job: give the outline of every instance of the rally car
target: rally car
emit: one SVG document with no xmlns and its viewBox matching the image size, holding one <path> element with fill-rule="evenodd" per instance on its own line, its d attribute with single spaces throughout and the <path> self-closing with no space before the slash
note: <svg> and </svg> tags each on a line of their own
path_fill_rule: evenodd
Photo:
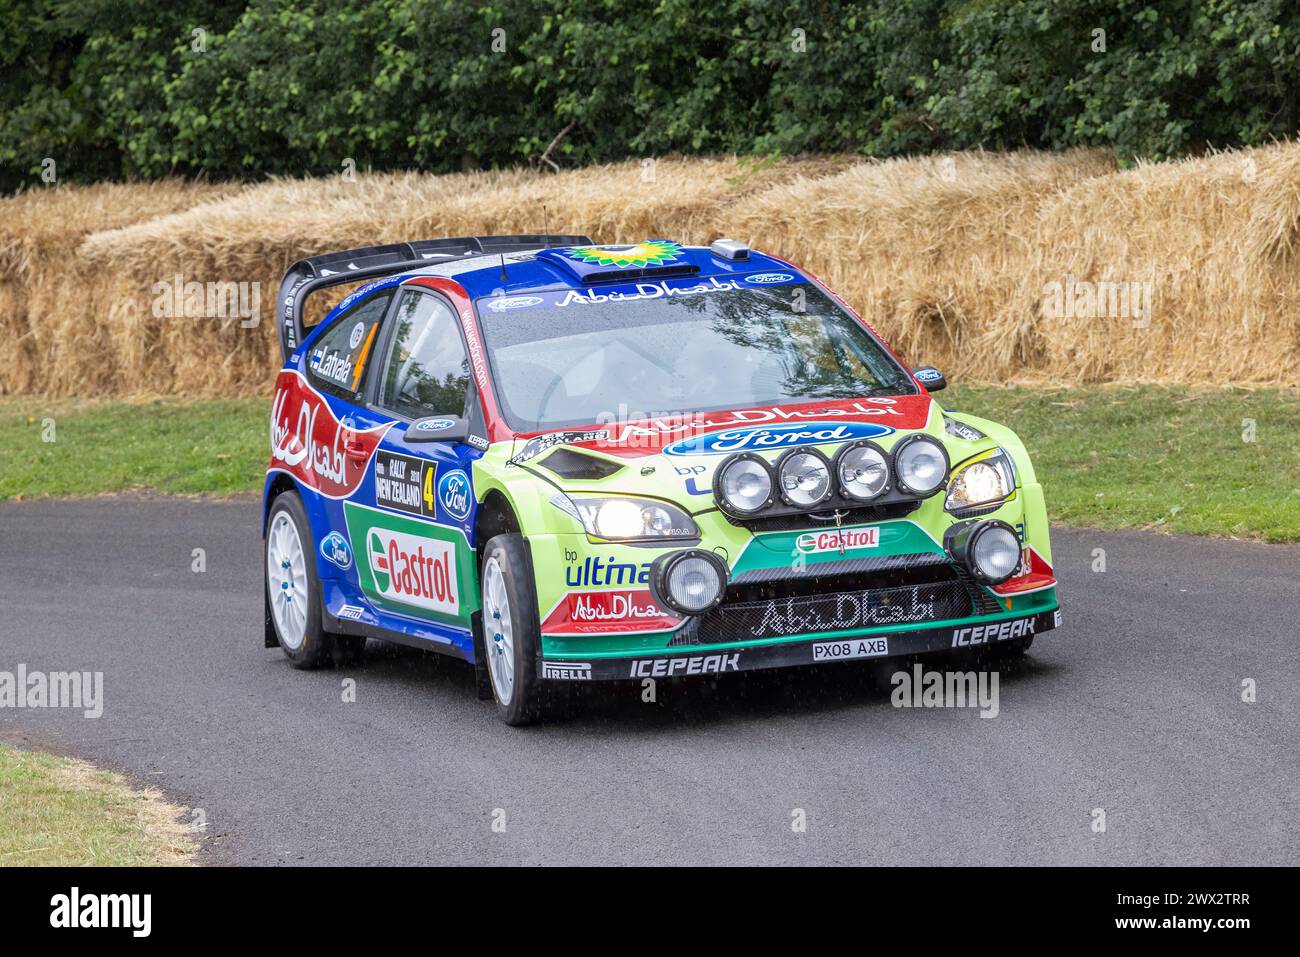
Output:
<svg viewBox="0 0 1300 957">
<path fill-rule="evenodd" d="M 787 262 L 726 239 L 701 248 L 658 239 L 611 247 L 580 236 L 500 236 L 419 241 L 322 255 L 293 264 L 281 286 L 277 321 L 284 362 L 275 385 L 264 501 L 266 640 L 301 668 L 357 658 L 371 637 L 459 656 L 477 669 L 479 691 L 510 725 L 535 721 L 561 683 L 695 676 L 966 649 L 994 658 L 1018 655 L 1060 620 L 1043 492 L 1019 437 L 1001 425 L 944 408 L 932 397 L 946 382 L 934 367 L 907 368 L 862 319 L 815 277 Z M 323 288 L 364 282 L 309 328 L 305 302 Z"/>
</svg>

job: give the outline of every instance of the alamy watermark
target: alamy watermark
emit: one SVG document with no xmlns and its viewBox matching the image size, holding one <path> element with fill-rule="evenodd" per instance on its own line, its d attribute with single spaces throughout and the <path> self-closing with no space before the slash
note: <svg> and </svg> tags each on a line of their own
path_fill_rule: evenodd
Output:
<svg viewBox="0 0 1300 957">
<path fill-rule="evenodd" d="M 897 708 L 980 708 L 980 718 L 996 718 L 1000 712 L 999 697 L 999 671 L 926 671 L 921 664 L 916 664 L 911 671 L 896 671 L 890 679 L 894 687 L 890 703 Z"/>
<path fill-rule="evenodd" d="M 149 938 L 151 931 L 152 895 L 147 893 L 98 894 L 81 892 L 79 886 L 73 886 L 67 894 L 56 894 L 50 898 L 51 913 L 49 921 L 51 928 L 62 929 L 93 928 L 118 928 L 131 930 L 133 938 Z"/>
<path fill-rule="evenodd" d="M 19 663 L 15 671 L 0 671 L 0 708 L 29 709 L 58 708 L 81 709 L 85 718 L 96 719 L 103 715 L 103 672 L 46 672 L 28 669 L 25 664 Z"/>
<path fill-rule="evenodd" d="M 1067 276 L 1064 282 L 1055 280 L 1044 284 L 1042 291 L 1042 314 L 1049 319 L 1073 318 L 1088 319 L 1114 319 L 1131 320 L 1134 328 L 1147 328 L 1150 324 L 1152 316 L 1153 281 L 1106 280 L 1090 281 Z"/>
<path fill-rule="evenodd" d="M 604 446 L 656 449 L 670 437 L 688 434 L 706 427 L 708 423 L 707 416 L 699 412 L 671 413 L 643 412 L 630 409 L 624 402 L 616 411 L 601 411 L 596 418 L 603 436 L 594 440 L 597 447 Z"/>
<path fill-rule="evenodd" d="M 152 306 L 154 318 L 218 318 L 239 318 L 241 328 L 255 328 L 260 322 L 261 283 L 226 281 L 208 282 L 186 281 L 181 274 L 176 274 L 172 280 L 162 280 L 153 284 L 151 291 L 155 297 Z"/>
</svg>

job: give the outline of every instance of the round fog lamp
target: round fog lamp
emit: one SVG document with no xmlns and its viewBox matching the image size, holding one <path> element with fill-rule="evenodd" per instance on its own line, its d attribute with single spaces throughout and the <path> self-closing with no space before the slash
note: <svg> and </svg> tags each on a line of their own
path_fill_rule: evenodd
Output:
<svg viewBox="0 0 1300 957">
<path fill-rule="evenodd" d="M 888 466 L 883 453 L 872 444 L 848 446 L 840 455 L 837 468 L 842 489 L 846 496 L 861 501 L 875 499 L 887 488 L 889 476 Z"/>
<path fill-rule="evenodd" d="M 719 469 L 716 491 L 719 502 L 727 511 L 737 515 L 750 515 L 766 507 L 771 501 L 773 494 L 773 482 L 771 473 L 765 462 L 758 457 L 743 454 L 732 458 Z"/>
<path fill-rule="evenodd" d="M 829 467 L 824 457 L 814 452 L 794 452 L 784 458 L 779 467 L 781 493 L 786 502 L 795 507 L 808 508 L 819 504 L 831 495 L 831 479 Z"/>
<path fill-rule="evenodd" d="M 721 582 L 717 572 L 711 563 L 699 557 L 690 557 L 677 561 L 669 571 L 667 585 L 668 591 L 676 605 L 688 612 L 697 612 L 711 606 L 720 595 Z"/>
<path fill-rule="evenodd" d="M 947 475 L 948 467 L 947 453 L 939 443 L 928 437 L 918 436 L 903 441 L 895 448 L 894 453 L 898 483 L 907 491 L 917 495 L 928 495 L 937 490 L 943 483 Z"/>
<path fill-rule="evenodd" d="M 1009 578 L 1015 571 L 1019 564 L 1021 556 L 1019 540 L 1009 528 L 998 524 L 984 528 L 975 538 L 971 552 L 972 561 L 978 574 L 989 581 L 1000 582 Z"/>
<path fill-rule="evenodd" d="M 951 526 L 945 536 L 945 547 L 954 560 L 964 565 L 977 580 L 988 585 L 998 585 L 1012 577 L 1020 566 L 1021 547 L 1018 535 L 1007 523 L 995 519 L 977 522 L 967 522 Z"/>
<path fill-rule="evenodd" d="M 654 562 L 651 573 L 651 590 L 658 603 L 680 614 L 695 615 L 705 612 L 720 602 L 726 587 L 726 569 L 720 559 L 710 553 L 698 549 L 669 554 Z"/>
</svg>

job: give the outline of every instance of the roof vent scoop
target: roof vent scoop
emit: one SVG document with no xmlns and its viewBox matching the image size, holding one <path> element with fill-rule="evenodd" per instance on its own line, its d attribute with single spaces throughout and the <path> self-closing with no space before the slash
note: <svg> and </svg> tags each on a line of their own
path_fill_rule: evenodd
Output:
<svg viewBox="0 0 1300 957">
<path fill-rule="evenodd" d="M 711 243 L 710 252 L 717 258 L 729 261 L 748 261 L 750 250 L 747 244 L 734 240 L 724 238 Z"/>
</svg>

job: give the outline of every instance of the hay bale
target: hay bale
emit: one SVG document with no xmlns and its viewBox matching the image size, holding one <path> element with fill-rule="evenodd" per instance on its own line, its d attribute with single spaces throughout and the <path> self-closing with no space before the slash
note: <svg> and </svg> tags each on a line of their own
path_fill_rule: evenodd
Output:
<svg viewBox="0 0 1300 957">
<path fill-rule="evenodd" d="M 1046 347 L 1041 372 L 1063 381 L 1092 382 L 1154 381 L 1211 384 L 1294 384 L 1300 380 L 1300 324 L 1294 306 L 1300 287 L 1294 260 L 1300 226 L 1300 144 L 1288 143 L 1250 150 L 1224 152 L 1173 163 L 1149 164 L 1068 188 L 1043 204 L 1034 238 L 1035 253 L 1017 298 L 1033 308 L 1034 322 Z M 1099 290 L 1104 283 L 1149 284 L 1150 316 L 1127 315 L 1112 302 L 1068 317 L 1049 307 L 1043 290 L 1068 283 Z"/>
<path fill-rule="evenodd" d="M 763 191 L 802 172 L 821 173 L 845 167 L 851 161 L 833 157 L 759 164 L 732 159 L 664 159 L 649 166 L 636 162 L 593 167 L 551 175 L 519 170 L 434 176 L 412 173 L 335 177 L 323 180 L 277 180 L 180 212 L 87 237 L 79 254 L 98 271 L 96 302 L 120 381 L 138 390 L 189 395 L 238 395 L 265 392 L 280 365 L 272 301 L 285 268 L 294 260 L 325 251 L 440 236 L 542 232 L 586 232 L 603 241 L 655 235 L 712 239 L 725 206 L 736 198 Z M 229 320 L 153 317 L 154 284 L 179 276 L 185 281 L 255 283 L 260 291 L 261 323 L 251 330 Z M 333 302 L 346 293 L 334 289 Z"/>
<path fill-rule="evenodd" d="M 93 383 L 82 379 L 81 370 L 96 361 L 112 360 L 103 350 L 102 328 L 92 294 L 96 279 L 77 258 L 77 249 L 87 235 L 192 206 L 201 199 L 229 194 L 235 187 L 171 180 L 145 184 L 108 184 L 36 188 L 0 199 L 0 341 L 5 342 L 5 361 L 0 363 L 0 394 L 35 393 L 88 394 Z M 121 386 L 110 383 L 110 392 L 117 392 Z"/>
<path fill-rule="evenodd" d="M 0 394 L 233 396 L 264 394 L 279 364 L 272 302 L 284 269 L 295 259 L 325 251 L 417 238 L 519 232 L 586 232 L 602 243 L 661 236 L 702 244 L 726 234 L 796 262 L 826 279 L 912 363 L 933 362 L 957 379 L 972 381 L 1135 381 L 1300 384 L 1300 321 L 1294 313 L 1300 240 L 1300 144 L 1286 143 L 1117 172 L 1105 151 L 973 153 L 878 161 L 838 157 L 757 162 L 717 157 L 609 164 L 553 175 L 517 170 L 433 176 L 413 173 L 275 181 L 239 188 L 176 183 L 36 190 L 0 201 L 0 336 L 8 344 L 0 372 Z M 179 275 L 183 282 L 248 282 L 260 290 L 260 324 L 154 315 L 155 287 Z M 1107 283 L 1150 283 L 1151 322 L 1108 314 Z M 1089 312 L 1059 313 L 1050 289 L 1098 290 Z"/>
<path fill-rule="evenodd" d="M 750 243 L 807 267 L 843 296 L 910 363 L 932 362 L 959 379 L 1001 379 L 1033 362 L 1042 349 L 1013 294 L 1033 248 L 1036 212 L 1040 202 L 1067 186 L 1107 175 L 1115 168 L 1109 154 L 1094 150 L 1074 150 L 1059 154 L 1024 152 L 1007 154 L 969 153 L 864 162 L 834 176 L 800 180 L 770 190 L 731 211 L 727 229 Z"/>
</svg>

